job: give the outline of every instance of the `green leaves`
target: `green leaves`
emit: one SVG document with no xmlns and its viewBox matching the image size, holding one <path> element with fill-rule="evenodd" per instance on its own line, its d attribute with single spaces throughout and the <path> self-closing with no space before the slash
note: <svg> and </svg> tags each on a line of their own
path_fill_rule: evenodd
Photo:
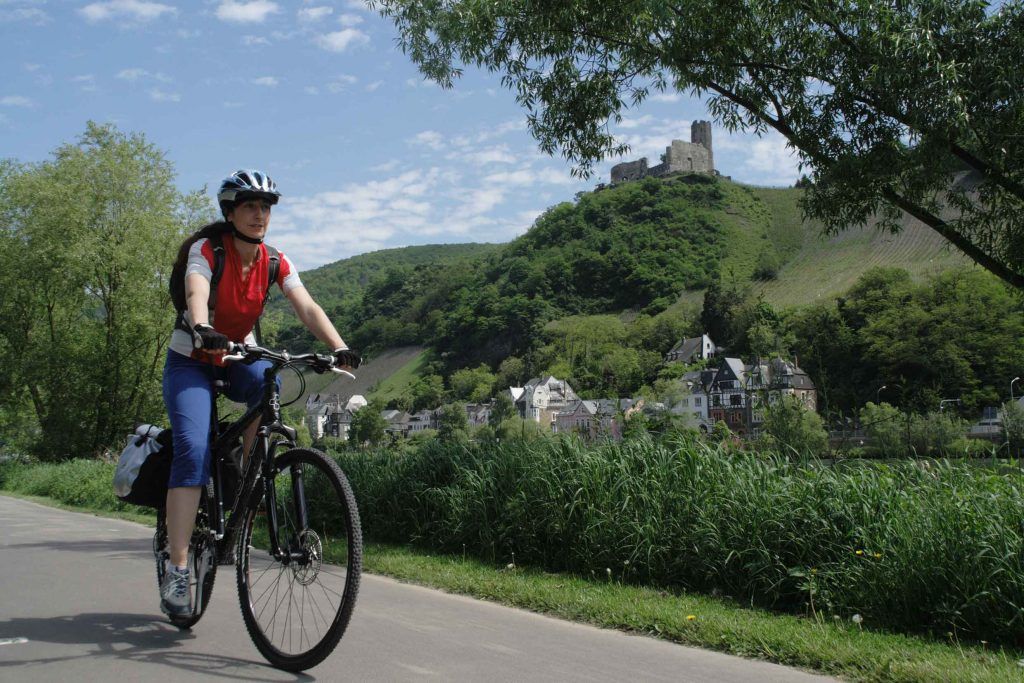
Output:
<svg viewBox="0 0 1024 683">
<path fill-rule="evenodd" d="M 56 458 L 97 453 L 121 439 L 135 420 L 161 421 L 160 367 L 173 321 L 166 284 L 175 249 L 202 210 L 194 197 L 181 196 L 174 187 L 170 163 L 140 135 L 122 133 L 113 127 L 89 123 L 78 143 L 59 146 L 50 161 L 20 166 L 7 165 L 0 177 L 0 240 L 11 261 L 0 277 L 5 296 L 0 301 L 0 343 L 2 384 L 10 389 L 0 401 L 5 420 L 31 406 L 33 417 L 22 447 L 33 447 L 46 457 Z"/>
</svg>

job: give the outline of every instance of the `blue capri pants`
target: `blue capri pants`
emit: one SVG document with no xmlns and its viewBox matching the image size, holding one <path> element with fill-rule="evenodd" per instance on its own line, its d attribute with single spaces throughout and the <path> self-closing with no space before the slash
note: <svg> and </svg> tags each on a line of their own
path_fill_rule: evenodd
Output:
<svg viewBox="0 0 1024 683">
<path fill-rule="evenodd" d="M 210 477 L 211 453 L 209 442 L 212 406 L 215 398 L 213 383 L 216 379 L 225 380 L 230 384 L 225 394 L 231 400 L 251 407 L 258 404 L 262 397 L 264 371 L 272 364 L 268 361 L 258 361 L 251 364 L 231 363 L 223 368 L 192 359 L 170 349 L 167 354 L 163 377 L 163 395 L 173 433 L 173 457 L 168 488 L 203 486 Z"/>
</svg>

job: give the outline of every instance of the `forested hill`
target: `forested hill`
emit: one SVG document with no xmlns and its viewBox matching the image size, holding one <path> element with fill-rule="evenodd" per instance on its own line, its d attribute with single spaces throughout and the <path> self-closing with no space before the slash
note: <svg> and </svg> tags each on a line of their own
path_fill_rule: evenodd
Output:
<svg viewBox="0 0 1024 683">
<path fill-rule="evenodd" d="M 576 201 L 559 204 L 542 214 L 527 233 L 505 245 L 456 245 L 406 248 L 361 255 L 302 274 L 307 286 L 344 329 L 346 337 L 365 349 L 419 344 L 445 350 L 451 368 L 484 362 L 493 367 L 509 355 L 525 356 L 540 343 L 545 324 L 569 316 L 631 311 L 652 316 L 683 301 L 699 302 L 700 292 L 713 282 L 737 283 L 771 304 L 773 292 L 789 306 L 842 292 L 869 266 L 893 265 L 918 275 L 948 267 L 960 259 L 942 249 L 941 241 L 924 226 L 908 224 L 903 234 L 893 237 L 859 230 L 841 238 L 821 239 L 816 226 L 802 223 L 798 206 L 801 190 L 753 188 L 711 176 L 683 175 L 660 179 L 650 178 L 578 195 Z M 303 338 L 297 329 L 284 329 L 279 338 L 297 349 Z M 861 256 L 867 248 L 873 254 L 870 264 Z"/>
<path fill-rule="evenodd" d="M 505 245 L 482 243 L 464 243 L 466 244 L 426 245 L 387 249 L 358 255 L 300 273 L 303 283 L 317 299 L 326 310 L 342 310 L 358 303 L 369 283 L 389 268 L 398 267 L 415 267 L 423 265 L 445 265 L 467 260 L 475 260 L 501 249 Z M 284 310 L 288 305 L 279 292 L 267 303 L 271 311 Z"/>
</svg>

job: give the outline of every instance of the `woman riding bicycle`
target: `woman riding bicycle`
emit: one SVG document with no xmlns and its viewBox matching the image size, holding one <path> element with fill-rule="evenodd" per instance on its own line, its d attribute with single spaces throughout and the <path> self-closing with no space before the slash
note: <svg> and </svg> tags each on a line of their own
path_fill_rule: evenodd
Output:
<svg viewBox="0 0 1024 683">
<path fill-rule="evenodd" d="M 272 253 L 264 243 L 273 207 L 281 197 L 272 178 L 257 170 L 239 170 L 224 179 L 217 194 L 224 220 L 207 225 L 181 244 L 174 271 L 184 271 L 184 301 L 175 303 L 179 308 L 178 320 L 173 332 L 163 375 L 163 394 L 173 433 L 173 458 L 166 502 L 166 515 L 170 560 L 161 589 L 161 609 L 173 617 L 191 613 L 191 593 L 189 589 L 188 549 L 202 490 L 209 478 L 211 465 L 210 432 L 215 379 L 228 381 L 227 397 L 252 407 L 260 402 L 267 360 L 247 364 L 223 362 L 229 342 L 256 343 L 251 333 L 262 311 L 271 284 Z M 361 357 L 346 345 L 327 316 L 303 286 L 291 261 L 282 253 L 278 254 L 276 282 L 300 319 L 314 336 L 334 350 L 335 361 L 338 366 L 358 367 Z M 243 438 L 243 453 L 249 453 L 258 425 L 258 419 L 247 428 Z"/>
</svg>

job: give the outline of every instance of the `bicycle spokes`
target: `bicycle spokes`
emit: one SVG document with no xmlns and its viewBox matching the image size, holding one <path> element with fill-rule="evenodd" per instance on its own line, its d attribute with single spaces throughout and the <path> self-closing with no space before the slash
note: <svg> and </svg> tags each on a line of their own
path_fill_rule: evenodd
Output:
<svg viewBox="0 0 1024 683">
<path fill-rule="evenodd" d="M 273 492 L 263 498 L 259 511 L 251 516 L 243 562 L 240 585 L 247 593 L 248 609 L 259 638 L 277 654 L 284 657 L 305 658 L 328 642 L 337 640 L 340 621 L 347 621 L 358 580 L 358 558 L 350 557 L 353 521 L 358 525 L 357 512 L 345 513 L 355 507 L 348 503 L 329 461 L 298 457 L 283 465 L 275 477 Z"/>
</svg>

